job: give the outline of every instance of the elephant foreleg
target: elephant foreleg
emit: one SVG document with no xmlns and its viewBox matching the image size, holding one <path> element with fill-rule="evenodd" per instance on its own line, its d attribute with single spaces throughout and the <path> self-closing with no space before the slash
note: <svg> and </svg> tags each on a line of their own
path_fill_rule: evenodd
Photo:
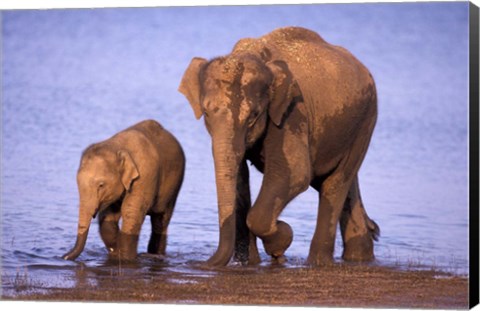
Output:
<svg viewBox="0 0 480 311">
<path fill-rule="evenodd" d="M 284 188 L 284 192 L 274 190 L 267 185 L 269 184 L 264 182 L 259 195 L 254 205 L 248 214 L 247 221 L 249 227 L 252 232 L 262 240 L 266 253 L 276 259 L 283 257 L 284 253 L 291 243 L 293 239 L 293 231 L 287 223 L 277 220 L 278 217 L 288 203 L 294 196 L 288 194 L 284 187 L 277 187 L 278 190 Z"/>
<path fill-rule="evenodd" d="M 277 220 L 286 205 L 294 198 L 308 188 L 311 178 L 311 166 L 308 149 L 308 136 L 306 132 L 307 127 L 305 117 L 295 110 L 292 114 L 291 123 L 296 122 L 297 126 L 293 127 L 290 123 L 281 128 L 270 126 L 268 130 L 270 135 L 265 139 L 265 161 L 264 176 L 260 192 L 247 218 L 247 222 L 250 229 L 254 234 L 261 238 L 266 252 L 275 259 L 280 259 L 293 240 L 293 231 L 287 223 Z"/>
<path fill-rule="evenodd" d="M 349 188 L 349 185 L 343 182 L 335 182 L 336 176 L 331 176 L 332 179 L 327 179 L 323 184 L 319 192 L 319 204 L 316 228 L 312 239 L 308 258 L 307 262 L 312 265 L 324 265 L 331 264 L 333 261 L 334 246 L 336 234 L 336 230 L 341 211 Z"/>
<path fill-rule="evenodd" d="M 340 218 L 340 227 L 344 246 L 343 259 L 349 261 L 368 261 L 374 259 L 373 240 L 378 240 L 379 230 L 378 225 L 372 220 L 368 216 L 364 208 L 360 194 L 358 179 L 358 177 L 356 177 L 353 182 L 347 196 Z"/>
<path fill-rule="evenodd" d="M 249 170 L 246 161 L 242 161 L 239 171 L 237 182 L 236 213 L 236 233 L 234 259 L 242 263 L 255 264 L 260 263 L 260 259 L 256 243 L 256 236 L 252 233 L 250 231 L 246 223 L 247 216 L 248 212 L 251 207 L 251 198 L 249 184 Z"/>
<path fill-rule="evenodd" d="M 108 251 L 112 254 L 116 252 L 119 227 L 118 225 L 121 214 L 119 209 L 116 205 L 112 205 L 112 206 L 103 211 L 99 213 L 99 230 L 101 238 L 105 245 Z"/>
<path fill-rule="evenodd" d="M 124 198 L 121 210 L 122 226 L 117 240 L 118 256 L 124 260 L 135 260 L 137 253 L 137 249 L 139 236 L 146 213 L 145 199 L 143 196 L 130 194 Z"/>
</svg>

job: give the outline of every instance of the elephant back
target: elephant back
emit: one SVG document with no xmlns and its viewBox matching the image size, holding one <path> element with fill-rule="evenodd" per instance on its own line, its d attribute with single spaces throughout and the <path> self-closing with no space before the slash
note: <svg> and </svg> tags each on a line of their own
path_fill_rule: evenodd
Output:
<svg viewBox="0 0 480 311">
<path fill-rule="evenodd" d="M 264 41 L 264 45 L 272 54 L 272 59 L 277 59 L 285 61 L 298 84 L 307 105 L 313 105 L 321 109 L 326 113 L 333 112 L 343 107 L 361 103 L 361 98 L 366 89 L 371 88 L 374 84 L 373 79 L 366 67 L 347 50 L 341 47 L 329 44 L 313 31 L 297 27 L 290 27 L 276 30 L 260 39 Z"/>
<path fill-rule="evenodd" d="M 271 43 L 276 44 L 282 44 L 286 42 L 290 42 L 301 41 L 319 43 L 326 43 L 326 41 L 317 33 L 308 29 L 300 27 L 285 27 L 277 29 L 262 37 L 264 39 Z"/>
</svg>

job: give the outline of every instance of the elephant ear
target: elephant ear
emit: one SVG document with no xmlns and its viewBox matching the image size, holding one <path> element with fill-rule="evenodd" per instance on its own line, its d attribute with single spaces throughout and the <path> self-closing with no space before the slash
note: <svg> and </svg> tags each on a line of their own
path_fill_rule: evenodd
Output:
<svg viewBox="0 0 480 311">
<path fill-rule="evenodd" d="M 270 118 L 274 123 L 275 125 L 279 126 L 282 122 L 283 117 L 287 111 L 294 97 L 299 96 L 300 92 L 299 88 L 288 66 L 284 61 L 276 60 L 265 63 L 273 75 L 273 80 L 270 89 L 270 104 L 268 110 Z"/>
<path fill-rule="evenodd" d="M 117 153 L 120 163 L 121 180 L 127 192 L 130 191 L 133 181 L 139 177 L 139 173 L 136 165 L 133 159 L 129 153 L 125 150 L 121 150 Z"/>
<path fill-rule="evenodd" d="M 199 119 L 203 114 L 200 103 L 200 85 L 199 74 L 201 69 L 208 61 L 202 58 L 196 57 L 191 60 L 191 61 L 183 76 L 178 90 L 187 98 L 194 112 L 196 118 Z"/>
</svg>

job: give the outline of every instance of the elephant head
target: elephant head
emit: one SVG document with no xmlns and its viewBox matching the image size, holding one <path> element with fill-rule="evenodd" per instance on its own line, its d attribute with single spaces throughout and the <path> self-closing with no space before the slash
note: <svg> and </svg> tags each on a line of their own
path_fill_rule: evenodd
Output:
<svg viewBox="0 0 480 311">
<path fill-rule="evenodd" d="M 235 214 L 236 186 L 240 163 L 244 160 L 245 151 L 254 145 L 263 135 L 266 129 L 268 120 L 279 126 L 291 103 L 293 98 L 299 94 L 299 90 L 286 63 L 282 61 L 266 61 L 260 57 L 250 54 L 237 55 L 231 54 L 225 57 L 216 58 L 210 61 L 200 58 L 194 58 L 185 72 L 178 90 L 188 99 L 197 119 L 204 115 L 205 125 L 212 139 L 213 154 L 215 166 L 216 183 L 220 230 L 220 239 L 217 251 L 209 260 L 209 264 L 216 265 L 225 265 L 230 259 L 234 249 L 235 237 Z"/>
<path fill-rule="evenodd" d="M 80 199 L 78 230 L 75 246 L 67 253 L 63 257 L 64 259 L 73 260 L 78 257 L 83 250 L 85 245 L 91 221 L 96 216 L 98 212 L 106 208 L 120 199 L 130 190 L 132 183 L 139 175 L 136 165 L 129 153 L 124 150 L 114 150 L 100 144 L 96 144 L 86 149 L 83 154 L 77 176 L 77 182 Z"/>
</svg>

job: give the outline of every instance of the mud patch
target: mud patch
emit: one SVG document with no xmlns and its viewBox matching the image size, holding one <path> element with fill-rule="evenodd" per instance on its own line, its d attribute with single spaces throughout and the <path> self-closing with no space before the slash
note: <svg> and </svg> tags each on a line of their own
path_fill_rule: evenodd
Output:
<svg viewBox="0 0 480 311">
<path fill-rule="evenodd" d="M 36 286 L 17 288 L 5 288 L 2 299 L 13 300 L 66 301 L 89 301 L 171 303 L 244 305 L 322 306 L 349 307 L 438 308 L 443 309 L 468 308 L 468 278 L 434 271 L 406 271 L 393 268 L 358 265 L 337 264 L 327 268 L 296 267 L 290 268 L 282 266 L 238 267 L 234 266 L 216 270 L 206 276 L 205 271 L 199 271 L 198 275 L 194 273 L 181 273 L 168 270 L 161 270 L 149 273 L 141 273 L 126 270 L 124 275 L 90 274 L 86 277 L 94 277 L 95 281 L 77 282 L 75 286 L 68 288 L 43 288 L 40 284 L 32 282 Z"/>
</svg>

